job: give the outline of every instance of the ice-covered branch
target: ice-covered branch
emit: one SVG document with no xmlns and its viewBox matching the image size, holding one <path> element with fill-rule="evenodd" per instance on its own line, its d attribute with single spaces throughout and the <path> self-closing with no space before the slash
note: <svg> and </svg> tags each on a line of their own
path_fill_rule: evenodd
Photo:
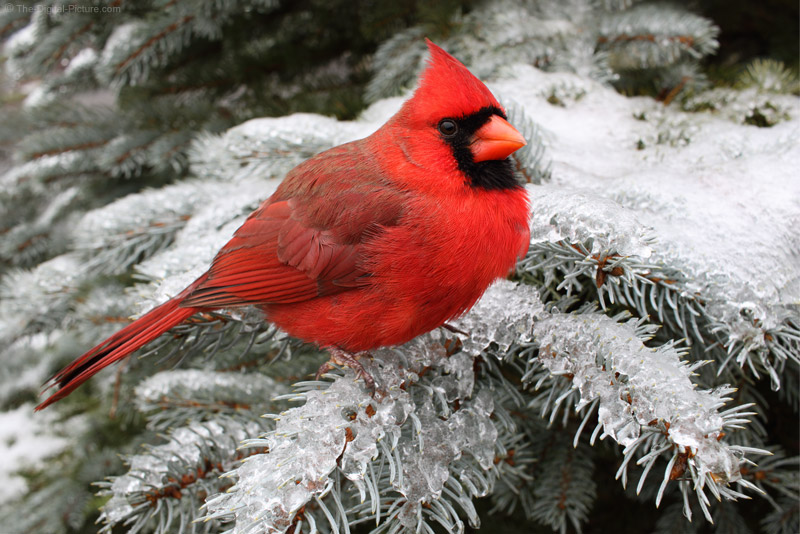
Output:
<svg viewBox="0 0 800 534">
<path fill-rule="evenodd" d="M 201 209 L 215 194 L 219 194 L 220 182 L 189 181 L 155 190 L 149 190 L 136 194 L 132 194 L 88 213 L 73 230 L 76 247 L 84 252 L 89 259 L 85 267 L 96 272 L 118 274 L 124 272 L 131 266 L 163 250 L 173 242 L 175 234 L 182 229 L 195 210 Z"/>
<path fill-rule="evenodd" d="M 444 348 L 429 345 L 431 339 L 412 341 L 403 352 L 383 351 L 367 366 L 379 389 L 374 399 L 349 372 L 328 384 L 314 382 L 297 385 L 301 389 L 289 399 L 306 401 L 303 406 L 288 410 L 276 416 L 276 430 L 262 438 L 248 441 L 248 446 L 268 448 L 269 453 L 255 456 L 231 474 L 238 480 L 228 493 L 208 500 L 209 517 L 233 515 L 236 519 L 235 532 L 284 532 L 299 521 L 316 523 L 312 511 L 332 525 L 351 523 L 359 518 L 348 516 L 342 500 L 346 503 L 339 475 L 350 481 L 360 495 L 360 503 L 369 499 L 370 506 L 355 511 L 378 521 L 386 518 L 429 530 L 427 520 L 444 521 L 450 529 L 461 521 L 446 502 L 452 491 L 445 486 L 450 478 L 450 464 L 469 454 L 485 471 L 494 465 L 496 429 L 490 419 L 494 403 L 487 390 L 471 398 L 474 380 L 471 357 L 463 353 L 447 359 Z M 391 505 L 386 490 L 399 494 Z"/>
<path fill-rule="evenodd" d="M 610 51 L 609 62 L 615 70 L 650 68 L 660 67 L 674 63 L 683 57 L 698 59 L 715 51 L 718 46 L 716 37 L 720 30 L 709 20 L 687 12 L 677 6 L 644 4 L 622 12 L 609 13 L 601 22 L 599 44 Z"/>
<path fill-rule="evenodd" d="M 529 186 L 533 206 L 532 243 L 529 257 L 521 267 L 522 274 L 542 287 L 548 301 L 570 294 L 605 304 L 618 302 L 641 316 L 655 316 L 672 338 L 685 338 L 695 345 L 694 358 L 715 357 L 721 373 L 734 362 L 756 376 L 767 375 L 777 389 L 783 367 L 797 363 L 798 288 L 795 255 L 798 240 L 789 228 L 798 217 L 797 205 L 787 199 L 798 194 L 792 176 L 800 153 L 789 144 L 797 128 L 797 119 L 767 129 L 733 125 L 720 118 L 684 114 L 673 108 L 629 100 L 580 78 L 587 95 L 563 108 L 548 101 L 541 91 L 570 78 L 566 73 L 551 75 L 518 67 L 517 80 L 498 84 L 503 92 L 526 95 L 526 109 L 550 135 L 548 154 L 552 159 L 552 180 L 547 184 Z"/>
<path fill-rule="evenodd" d="M 207 504 L 209 517 L 235 516 L 235 532 L 284 532 L 291 528 L 300 529 L 299 522 L 311 523 L 311 530 L 319 519 L 338 526 L 373 520 L 388 530 L 400 525 L 429 532 L 431 522 L 438 522 L 450 533 L 464 528 L 453 506 L 461 507 L 473 524 L 478 519 L 470 500 L 489 493 L 497 480 L 525 480 L 526 456 L 521 454 L 518 461 L 503 462 L 520 446 L 513 422 L 497 402 L 519 403 L 519 395 L 499 372 L 490 372 L 496 362 L 484 362 L 489 366 L 476 383 L 475 358 L 486 349 L 506 351 L 518 341 L 530 339 L 531 315 L 508 308 L 509 299 L 537 309 L 535 290 L 515 292 L 516 284 L 505 282 L 498 284 L 468 315 L 455 324 L 471 333 L 459 343 L 450 338 L 444 344 L 457 352 L 447 358 L 441 333 L 435 331 L 394 350 L 379 351 L 365 364 L 378 385 L 374 397 L 348 372 L 330 384 L 315 382 L 297 384 L 298 392 L 284 397 L 306 403 L 275 416 L 277 429 L 247 445 L 269 448 L 269 454 L 255 456 L 234 472 L 237 482 L 228 494 L 211 498 Z"/>
<path fill-rule="evenodd" d="M 135 388 L 137 408 L 144 413 L 155 412 L 147 418 L 149 427 L 155 429 L 165 429 L 180 421 L 192 419 L 205 418 L 219 413 L 234 417 L 243 413 L 247 417 L 252 417 L 252 413 L 260 414 L 270 407 L 271 399 L 278 394 L 284 393 L 286 388 L 269 377 L 257 373 L 251 374 L 186 369 L 161 372 L 140 382 Z"/>
<path fill-rule="evenodd" d="M 636 463 L 644 466 L 639 489 L 659 456 L 665 454 L 670 457 L 656 501 L 658 505 L 669 480 L 680 480 L 688 514 L 687 490 L 690 481 L 706 516 L 711 521 L 705 488 L 718 498 L 735 499 L 744 495 L 729 488 L 730 483 L 737 482 L 744 487 L 755 488 L 741 477 L 740 467 L 745 452 L 765 454 L 767 452 L 724 443 L 722 439 L 727 431 L 747 422 L 746 404 L 721 411 L 733 389 L 724 387 L 709 391 L 697 390 L 689 377 L 698 364 L 690 365 L 680 361 L 680 354 L 671 344 L 652 349 L 642 343 L 653 329 L 635 320 L 622 323 L 601 314 L 584 313 L 580 314 L 555 314 L 536 323 L 534 333 L 540 349 L 538 359 L 551 373 L 566 376 L 581 393 L 577 408 L 596 402 L 598 424 L 592 437 L 610 437 L 625 447 L 625 459 L 617 474 L 626 482 L 628 465 L 639 448 L 645 453 Z"/>
<path fill-rule="evenodd" d="M 104 506 L 101 518 L 105 523 L 102 532 L 110 532 L 115 525 L 125 524 L 130 532 L 137 532 L 147 526 L 159 533 L 184 531 L 193 520 L 205 496 L 223 490 L 227 482 L 218 476 L 231 468 L 240 460 L 259 451 L 238 451 L 239 441 L 258 435 L 266 426 L 257 420 L 241 421 L 222 417 L 176 429 L 168 436 L 166 444 L 148 447 L 147 452 L 129 458 L 130 469 L 128 473 L 103 484 L 105 488 L 102 493 L 112 496 Z"/>
</svg>

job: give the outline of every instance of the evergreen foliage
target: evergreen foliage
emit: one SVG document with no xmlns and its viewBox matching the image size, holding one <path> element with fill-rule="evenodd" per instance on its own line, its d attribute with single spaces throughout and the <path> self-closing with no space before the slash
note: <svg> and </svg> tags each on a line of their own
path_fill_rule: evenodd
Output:
<svg viewBox="0 0 800 534">
<path fill-rule="evenodd" d="M 60 2 L 21 2 L 0 13 L 5 73 L 0 161 L 0 416 L 28 413 L 47 376 L 134 317 L 174 295 L 206 269 L 215 252 L 293 166 L 324 149 L 365 136 L 395 112 L 424 62 L 424 35 L 444 46 L 488 82 L 529 144 L 512 157 L 532 200 L 531 247 L 512 278 L 495 284 L 470 313 L 401 347 L 382 348 L 364 363 L 379 386 L 375 396 L 346 368 L 309 380 L 326 356 L 268 325 L 254 308 L 196 315 L 115 368 L 101 374 L 53 408 L 62 425 L 32 415 L 24 421 L 43 440 L 64 441 L 62 452 L 23 467 L 27 491 L 0 495 L 0 509 L 9 532 L 236 532 L 431 532 L 499 531 L 500 517 L 512 517 L 520 531 L 563 532 L 643 531 L 796 533 L 800 519 L 800 462 L 796 438 L 800 393 L 800 210 L 798 74 L 778 61 L 760 58 L 743 67 L 731 83 L 712 87 L 703 65 L 721 38 L 715 22 L 676 4 L 630 0 L 513 0 L 443 3 L 302 0 L 76 1 L 65 11 Z"/>
</svg>

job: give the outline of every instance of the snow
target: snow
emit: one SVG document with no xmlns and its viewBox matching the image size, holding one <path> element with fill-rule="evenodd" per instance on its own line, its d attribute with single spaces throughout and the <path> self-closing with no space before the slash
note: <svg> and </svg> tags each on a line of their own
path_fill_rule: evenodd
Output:
<svg viewBox="0 0 800 534">
<path fill-rule="evenodd" d="M 130 47 L 134 36 L 141 28 L 145 27 L 145 24 L 138 22 L 130 22 L 116 27 L 106 41 L 100 59 L 100 64 L 107 66 L 114 60 L 119 50 L 126 50 Z"/>
<path fill-rule="evenodd" d="M 55 422 L 55 412 L 44 412 L 34 413 L 34 404 L 26 403 L 12 410 L 0 412 L 0 499 L 4 502 L 17 498 L 26 492 L 27 485 L 24 479 L 16 473 L 22 469 L 41 468 L 47 464 L 47 458 L 64 450 L 71 441 L 61 433 L 63 425 Z M 69 424 L 74 426 L 74 420 Z M 73 432 L 78 428 L 73 426 Z"/>
<path fill-rule="evenodd" d="M 193 369 L 163 371 L 145 379 L 136 386 L 135 391 L 138 405 L 143 412 L 165 400 L 191 400 L 198 403 L 221 400 L 229 404 L 234 403 L 243 405 L 263 404 L 277 394 L 286 392 L 285 386 L 264 375 L 258 373 L 248 374 L 229 372 L 228 373 Z"/>
<path fill-rule="evenodd" d="M 92 48 L 84 48 L 73 57 L 70 60 L 68 65 L 65 69 L 65 74 L 69 75 L 74 73 L 79 70 L 92 67 L 98 61 L 98 53 Z"/>
<path fill-rule="evenodd" d="M 209 460 L 213 466 L 220 458 L 224 469 L 231 468 L 236 461 L 232 459 L 241 440 L 258 434 L 262 428 L 255 422 L 244 423 L 228 418 L 217 418 L 209 421 L 191 423 L 187 426 L 175 429 L 170 435 L 167 443 L 149 448 L 146 454 L 135 455 L 128 460 L 131 469 L 124 475 L 114 479 L 108 492 L 112 496 L 103 507 L 103 519 L 114 524 L 122 521 L 134 512 L 135 506 L 143 500 L 145 494 L 169 484 L 168 477 L 171 472 L 184 466 L 192 466 L 192 471 L 203 470 Z"/>
<path fill-rule="evenodd" d="M 795 116 L 768 129 L 733 122 L 724 114 L 685 113 L 646 98 L 627 98 L 600 84 L 567 73 L 548 74 L 526 65 L 513 67 L 514 77 L 492 85 L 493 90 L 525 103 L 525 109 L 547 132 L 547 155 L 552 161 L 552 179 L 549 184 L 529 186 L 533 207 L 532 243 L 564 239 L 574 243 L 592 241 L 592 250 L 607 248 L 655 266 L 663 265 L 678 269 L 686 281 L 679 289 L 685 294 L 702 296 L 710 320 L 721 324 L 730 341 L 754 351 L 766 351 L 765 333 L 778 328 L 789 317 L 800 318 L 797 307 L 800 302 L 800 235 L 796 230 L 800 222 L 800 116 Z M 544 96 L 564 92 L 564 87 L 584 88 L 572 99 L 559 99 L 559 105 L 550 104 Z M 795 110 L 800 109 L 800 98 L 777 94 L 784 104 L 793 101 Z"/>
<path fill-rule="evenodd" d="M 39 27 L 42 17 L 37 14 L 30 23 L 14 33 L 6 40 L 3 49 L 4 55 L 11 56 L 21 54 L 28 51 L 36 43 L 39 32 Z"/>
</svg>

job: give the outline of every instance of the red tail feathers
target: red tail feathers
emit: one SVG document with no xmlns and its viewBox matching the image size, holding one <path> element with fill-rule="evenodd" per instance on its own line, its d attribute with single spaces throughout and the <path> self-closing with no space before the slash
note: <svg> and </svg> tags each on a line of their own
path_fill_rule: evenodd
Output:
<svg viewBox="0 0 800 534">
<path fill-rule="evenodd" d="M 63 398 L 105 367 L 124 358 L 203 308 L 181 307 L 181 302 L 205 277 L 201 278 L 177 296 L 152 310 L 134 322 L 113 335 L 74 361 L 51 378 L 49 388 L 58 385 L 59 389 L 35 408 L 38 411 Z"/>
</svg>

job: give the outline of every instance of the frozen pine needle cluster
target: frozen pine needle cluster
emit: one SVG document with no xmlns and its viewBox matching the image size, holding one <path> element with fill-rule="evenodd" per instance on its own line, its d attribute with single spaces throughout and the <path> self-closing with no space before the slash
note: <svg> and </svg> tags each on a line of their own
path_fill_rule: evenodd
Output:
<svg viewBox="0 0 800 534">
<path fill-rule="evenodd" d="M 510 279 L 497 282 L 468 314 L 405 345 L 378 350 L 362 361 L 377 383 L 373 393 L 347 368 L 311 379 L 326 355 L 265 324 L 256 308 L 198 314 L 114 369 L 102 373 L 57 408 L 62 423 L 31 438 L 26 480 L 16 478 L 0 507 L 9 532 L 312 533 L 505 531 L 504 516 L 529 531 L 535 523 L 558 532 L 579 532 L 612 506 L 622 516 L 646 507 L 650 532 L 791 533 L 800 525 L 800 462 L 796 455 L 797 413 L 800 408 L 800 147 L 800 102 L 797 75 L 772 59 L 752 63 L 732 86 L 708 88 L 699 61 L 718 47 L 715 24 L 678 6 L 628 0 L 485 2 L 440 18 L 450 30 L 437 41 L 487 81 L 529 143 L 513 157 L 531 198 L 531 248 Z M 39 386 L 55 369 L 136 316 L 173 296 L 199 275 L 252 209 L 269 196 L 292 167 L 324 149 L 368 135 L 400 108 L 399 88 L 409 85 L 424 62 L 423 24 L 382 36 L 363 95 L 372 104 L 352 121 L 289 110 L 310 109 L 362 75 L 347 53 L 288 80 L 269 72 L 250 79 L 254 58 L 277 60 L 294 37 L 287 23 L 237 42 L 231 28 L 257 30 L 256 21 L 304 18 L 279 1 L 219 2 L 167 2 L 147 18 L 132 8 L 117 18 L 4 11 L 0 18 L 7 73 L 16 80 L 38 80 L 0 127 L 1 139 L 15 139 L 13 162 L 0 164 L 0 298 L 0 409 L 22 429 L 36 425 L 18 420 L 32 409 Z M 80 104 L 87 91 L 109 101 L 103 109 Z M 660 98 L 623 96 L 649 87 L 656 87 Z M 208 65 L 185 54 L 195 48 L 208 51 Z M 58 105 L 72 94 L 76 105 Z"/>
</svg>

